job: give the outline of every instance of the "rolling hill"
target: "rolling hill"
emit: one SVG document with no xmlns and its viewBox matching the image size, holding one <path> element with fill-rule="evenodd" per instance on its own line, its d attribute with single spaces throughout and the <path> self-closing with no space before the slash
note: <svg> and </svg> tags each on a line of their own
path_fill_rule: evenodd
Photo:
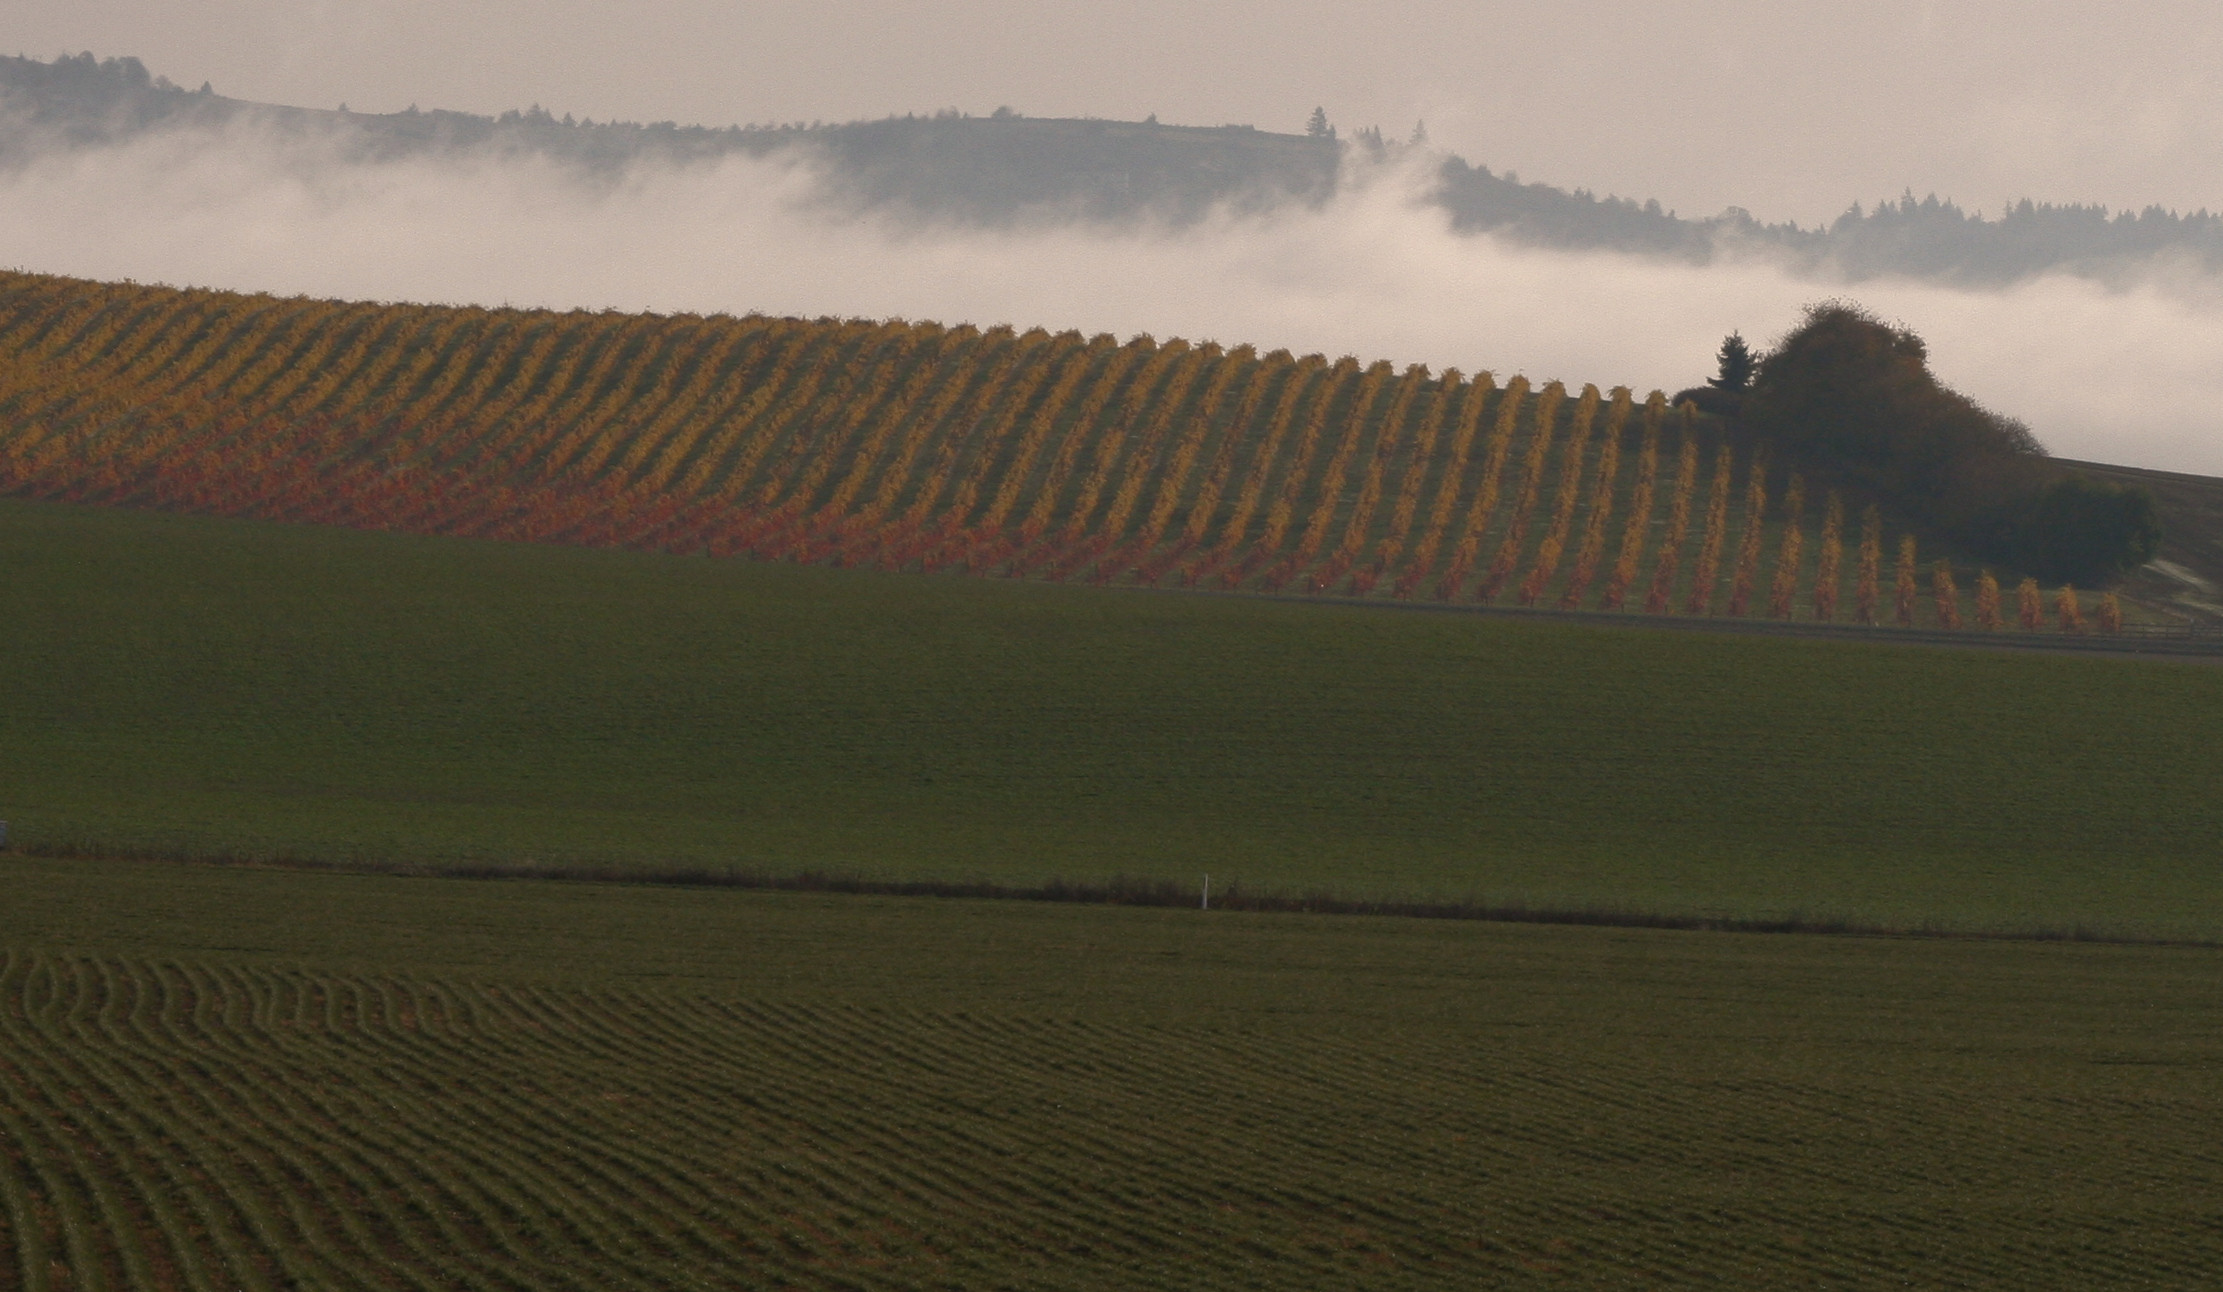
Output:
<svg viewBox="0 0 2223 1292">
<path fill-rule="evenodd" d="M 1347 597 L 1949 629 L 2108 626 L 2110 599 L 1984 586 L 1989 574 L 1822 479 L 1809 480 L 1662 397 L 1474 374 L 1186 342 L 890 321 L 589 314 L 295 300 L 0 274 L 0 493 L 31 497 L 455 535 L 619 546 L 838 566 Z M 2183 616 L 2133 604 L 2131 620 Z"/>
</svg>

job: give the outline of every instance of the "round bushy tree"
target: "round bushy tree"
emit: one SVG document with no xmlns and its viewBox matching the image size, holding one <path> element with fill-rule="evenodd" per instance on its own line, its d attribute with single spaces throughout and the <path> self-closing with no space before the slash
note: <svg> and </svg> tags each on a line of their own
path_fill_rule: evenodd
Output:
<svg viewBox="0 0 2223 1292">
<path fill-rule="evenodd" d="M 2090 582 L 2096 570 L 2112 575 L 2150 559 L 2159 531 L 2150 495 L 2065 479 L 2027 428 L 1946 387 L 1929 371 L 1927 347 L 1915 332 L 1885 323 L 1857 306 L 1833 300 L 1809 307 L 1800 325 L 1774 346 L 1762 362 L 1741 410 L 1744 428 L 1990 557 L 2057 578 L 2056 571 L 2082 571 L 2079 582 Z"/>
<path fill-rule="evenodd" d="M 2043 458 L 2043 449 L 2024 426 L 1993 413 L 1940 383 L 1928 369 L 1926 344 L 1911 330 L 1890 326 L 1852 304 L 1829 302 L 1810 307 L 1802 324 L 1779 342 L 1761 364 L 1743 411 L 1745 424 L 1758 434 L 1935 523 L 1957 527 L 2032 482 L 2029 468 Z"/>
</svg>

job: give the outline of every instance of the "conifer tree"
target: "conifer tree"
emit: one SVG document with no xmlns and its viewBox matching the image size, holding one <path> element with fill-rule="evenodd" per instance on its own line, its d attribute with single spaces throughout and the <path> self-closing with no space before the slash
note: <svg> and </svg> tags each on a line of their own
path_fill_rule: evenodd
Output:
<svg viewBox="0 0 2223 1292">
<path fill-rule="evenodd" d="M 1725 338 L 1717 354 L 1718 375 L 1708 380 L 1708 385 L 1720 391 L 1740 394 L 1748 389 L 1758 364 L 1758 358 L 1752 352 L 1740 333 L 1733 333 Z"/>
</svg>

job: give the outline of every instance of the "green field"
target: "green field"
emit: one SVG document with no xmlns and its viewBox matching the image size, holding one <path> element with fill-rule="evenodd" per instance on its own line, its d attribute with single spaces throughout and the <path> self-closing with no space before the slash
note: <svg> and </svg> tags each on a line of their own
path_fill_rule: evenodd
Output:
<svg viewBox="0 0 2223 1292">
<path fill-rule="evenodd" d="M 1671 932 L 344 875 L 15 859 L 0 867 L 0 1281 L 25 1288 L 1367 1288 L 1731 1283 L 1767 1287 L 2199 1287 L 2223 1260 L 2218 952 L 2209 949 Z"/>
<path fill-rule="evenodd" d="M 2203 664 L 1724 637 L 1364 609 L 430 538 L 12 501 L 0 503 L 0 557 L 11 614 L 0 647 L 0 817 L 25 849 L 425 866 L 494 861 L 657 870 L 683 866 L 1017 883 L 1141 876 L 1282 890 L 1749 917 L 1839 917 L 1880 925 L 2223 938 L 2223 762 L 2211 754 L 2223 672 Z"/>
</svg>

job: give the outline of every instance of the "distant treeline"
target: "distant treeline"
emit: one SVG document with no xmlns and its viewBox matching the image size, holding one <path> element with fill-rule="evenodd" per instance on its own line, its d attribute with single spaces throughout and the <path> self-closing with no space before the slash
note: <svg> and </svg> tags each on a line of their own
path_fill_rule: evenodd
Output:
<svg viewBox="0 0 2223 1292">
<path fill-rule="evenodd" d="M 1658 204 L 1522 182 L 1511 171 L 1501 176 L 1453 157 L 1444 162 L 1441 198 L 1461 230 L 1495 234 L 1531 244 L 1581 250 L 1603 249 L 1705 262 L 1723 254 L 1756 248 L 1785 255 L 1801 266 L 1856 279 L 1902 275 L 1995 286 L 2053 270 L 2101 276 L 2167 251 L 2189 256 L 2208 268 L 2223 268 L 2223 216 L 2203 210 L 2184 215 L 2153 206 L 2135 213 L 2092 205 L 2040 203 L 2025 199 L 1991 219 L 1933 195 L 1919 200 L 1909 193 L 1866 209 L 1857 203 L 1825 227 L 1761 222 L 1740 208 L 1702 219 L 1685 219 Z"/>
<path fill-rule="evenodd" d="M 1376 128 L 1353 131 L 1348 139 L 1261 131 L 1247 125 L 1194 127 L 1092 120 L 1032 120 L 1005 109 L 984 118 L 948 112 L 875 121 L 711 127 L 573 119 L 536 108 L 490 116 L 438 110 L 375 114 L 262 105 L 175 86 L 133 58 L 98 59 L 88 54 L 48 61 L 0 58 L 0 160 L 21 158 L 46 147 L 100 145 L 152 129 L 253 123 L 273 131 L 326 136 L 348 156 L 374 161 L 439 149 L 481 149 L 551 156 L 593 172 L 618 170 L 642 159 L 689 161 L 795 150 L 821 160 L 837 203 L 981 225 L 1063 219 L 1191 221 L 1222 205 L 1241 210 L 1326 202 L 1353 167 L 1426 145 L 1387 142 Z M 1689 219 L 1658 204 L 1535 183 L 1442 155 L 1436 197 L 1458 228 L 1535 245 L 1669 257 L 1697 263 L 1746 250 L 1778 255 L 1812 271 L 1855 280 L 1894 274 L 1990 286 L 2053 270 L 2107 277 L 2164 252 L 2223 270 L 2223 214 L 2022 201 L 1991 219 L 1931 195 L 1854 206 L 1825 227 L 1763 222 L 1742 209 Z"/>
<path fill-rule="evenodd" d="M 469 150 L 550 157 L 591 174 L 613 174 L 640 161 L 699 162 L 735 155 L 803 154 L 820 161 L 836 204 L 980 224 L 1049 220 L 1198 219 L 1217 206 L 1256 210 L 1291 202 L 1322 203 L 1335 191 L 1340 155 L 1335 143 L 1237 126 L 1203 128 L 1093 120 L 1032 120 L 1007 111 L 976 119 L 952 111 L 843 124 L 804 123 L 710 127 L 560 117 L 539 107 L 492 116 L 437 110 L 377 114 L 266 105 L 180 88 L 128 57 L 98 60 L 87 54 L 47 62 L 0 57 L 0 164 L 53 148 L 99 146 L 156 130 L 250 126 L 284 138 L 322 141 L 349 160 L 380 161 L 433 152 Z"/>
</svg>

